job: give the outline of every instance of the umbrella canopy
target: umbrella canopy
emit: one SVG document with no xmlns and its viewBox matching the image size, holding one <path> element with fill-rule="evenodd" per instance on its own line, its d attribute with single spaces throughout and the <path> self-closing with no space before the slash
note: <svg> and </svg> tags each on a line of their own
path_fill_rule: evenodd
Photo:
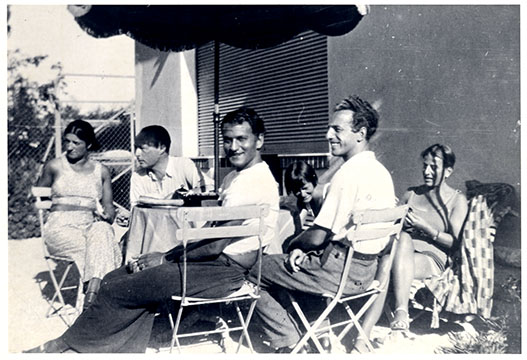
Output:
<svg viewBox="0 0 527 360">
<path fill-rule="evenodd" d="M 149 47 L 163 51 L 180 51 L 189 50 L 211 41 L 215 42 L 214 91 L 214 179 L 216 192 L 219 184 L 219 121 L 220 117 L 219 106 L 219 42 L 240 48 L 257 49 L 275 46 L 291 39 L 302 32 L 310 30 L 329 36 L 343 35 L 354 29 L 362 18 L 369 10 L 369 6 L 343 5 L 324 6 L 320 5 L 68 5 L 68 9 L 74 16 L 76 21 L 86 32 L 95 37 L 107 37 L 124 34 Z"/>
<path fill-rule="evenodd" d="M 251 49 L 271 47 L 286 41 L 303 31 L 312 30 L 324 35 L 333 36 L 344 35 L 355 27 L 368 10 L 367 6 L 343 5 L 323 6 L 313 5 L 106 5 L 69 5 L 68 9 L 74 15 L 77 22 L 86 32 L 95 37 L 107 37 L 124 34 L 150 47 L 165 51 L 179 51 L 188 50 L 214 40 L 236 47 Z"/>
</svg>

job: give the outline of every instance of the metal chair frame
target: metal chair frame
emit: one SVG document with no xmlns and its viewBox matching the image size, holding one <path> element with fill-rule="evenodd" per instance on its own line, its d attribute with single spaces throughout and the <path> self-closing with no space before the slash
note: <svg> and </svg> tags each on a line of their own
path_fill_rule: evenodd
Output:
<svg viewBox="0 0 527 360">
<path fill-rule="evenodd" d="M 66 280 L 71 271 L 76 264 L 72 259 L 65 257 L 50 255 L 42 235 L 42 231 L 44 226 L 44 212 L 50 209 L 52 205 L 51 198 L 51 187 L 32 187 L 32 188 L 32 194 L 36 199 L 35 206 L 38 210 L 43 252 L 50 278 L 54 288 L 54 294 L 50 301 L 48 299 L 49 307 L 46 313 L 46 317 L 60 316 L 65 323 L 69 327 L 81 312 L 82 306 L 82 290 L 83 288 L 82 279 L 79 275 L 78 283 L 75 285 L 64 286 Z M 77 292 L 75 304 L 74 308 L 68 308 L 65 302 L 62 292 L 76 290 Z M 60 263 L 64 263 L 66 266 L 62 275 L 59 280 L 55 275 L 54 268 Z"/>
<path fill-rule="evenodd" d="M 322 294 L 327 299 L 328 305 L 311 326 L 301 308 L 290 293 L 290 300 L 306 331 L 304 335 L 291 352 L 296 353 L 311 339 L 320 353 L 325 352 L 317 336 L 335 328 L 345 326 L 336 337 L 339 341 L 355 326 L 360 334 L 364 339 L 369 349 L 373 351 L 373 346 L 366 335 L 359 321 L 381 293 L 386 292 L 388 288 L 391 269 L 399 235 L 408 209 L 407 204 L 395 208 L 375 210 L 356 211 L 352 213 L 352 226 L 344 240 L 348 248 L 345 263 L 341 275 L 338 289 L 335 294 Z M 374 282 L 362 293 L 350 296 L 343 294 L 348 277 L 354 248 L 358 242 L 373 240 L 389 236 L 393 238 L 393 243 L 387 261 L 381 261 Z M 320 326 L 338 304 L 342 305 L 346 311 L 349 318 L 323 327 Z M 367 297 L 369 297 L 356 314 L 353 311 L 348 302 Z M 369 224 L 379 224 L 377 228 L 362 227 Z"/>
<path fill-rule="evenodd" d="M 224 207 L 217 206 L 180 208 L 175 211 L 183 211 L 183 227 L 176 231 L 176 238 L 181 241 L 184 247 L 183 256 L 182 279 L 183 279 L 181 295 L 172 295 L 172 300 L 180 302 L 175 323 L 169 310 L 169 316 L 170 324 L 173 330 L 170 351 L 171 353 L 175 343 L 180 353 L 182 348 L 178 338 L 221 333 L 225 337 L 229 332 L 242 331 L 236 352 L 240 350 L 243 340 L 246 340 L 250 350 L 254 351 L 248 332 L 248 328 L 256 303 L 259 298 L 262 257 L 262 238 L 264 231 L 263 219 L 269 210 L 267 206 L 248 206 Z M 254 286 L 250 286 L 246 283 L 241 289 L 226 297 L 220 298 L 205 298 L 191 297 L 187 295 L 187 244 L 204 239 L 218 239 L 236 237 L 247 237 L 249 236 L 258 236 L 259 246 L 256 264 L 257 270 L 257 282 Z M 194 306 L 214 304 L 234 304 L 240 326 L 229 327 L 226 321 L 222 321 L 223 326 L 219 329 L 178 334 L 184 308 Z M 256 219 L 256 223 L 248 225 L 244 224 L 213 227 L 191 228 L 189 223 L 211 222 L 239 220 L 247 220 Z M 239 306 L 240 301 L 250 301 L 250 305 L 245 318 Z"/>
</svg>

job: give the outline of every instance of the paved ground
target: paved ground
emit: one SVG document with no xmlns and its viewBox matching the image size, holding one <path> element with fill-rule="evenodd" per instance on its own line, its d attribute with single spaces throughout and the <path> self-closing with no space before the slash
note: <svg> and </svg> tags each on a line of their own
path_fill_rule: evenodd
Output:
<svg viewBox="0 0 527 360">
<path fill-rule="evenodd" d="M 48 304 L 44 297 L 50 295 L 50 284 L 48 284 L 47 268 L 43 257 L 40 237 L 23 240 L 8 240 L 8 267 L 9 271 L 8 282 L 8 352 L 15 353 L 36 346 L 56 337 L 63 333 L 67 327 L 60 317 L 45 318 Z M 412 324 L 412 329 L 416 333 L 414 339 L 403 339 L 386 343 L 375 352 L 382 354 L 433 354 L 437 348 L 450 345 L 448 333 L 452 331 L 464 331 L 462 327 L 456 324 L 442 324 L 440 331 L 433 331 L 428 328 L 429 318 L 424 316 Z M 167 328 L 166 323 L 160 320 L 156 322 L 148 353 L 167 352 L 166 343 Z M 205 342 L 195 341 L 194 345 L 185 347 L 184 353 L 218 354 L 222 350 L 218 345 Z M 386 320 L 381 319 L 379 325 L 375 327 L 373 335 L 379 338 L 384 338 L 388 332 Z M 235 345 L 234 341 L 228 341 L 226 345 L 228 353 L 233 351 Z M 249 349 L 243 348 L 241 353 L 247 353 Z M 334 352 L 344 352 L 343 348 Z"/>
</svg>

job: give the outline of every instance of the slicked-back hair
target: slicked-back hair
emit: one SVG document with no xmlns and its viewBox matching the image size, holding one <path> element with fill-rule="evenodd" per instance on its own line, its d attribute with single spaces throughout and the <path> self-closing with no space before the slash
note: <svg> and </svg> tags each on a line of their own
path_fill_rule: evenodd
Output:
<svg viewBox="0 0 527 360">
<path fill-rule="evenodd" d="M 88 150 L 92 151 L 96 151 L 100 149 L 100 144 L 96 138 L 94 130 L 91 124 L 83 120 L 74 120 L 68 124 L 64 131 L 64 135 L 70 134 L 74 134 L 81 140 L 85 142 Z"/>
<path fill-rule="evenodd" d="M 167 153 L 169 153 L 171 142 L 170 136 L 167 130 L 163 126 L 157 125 L 152 125 L 143 128 L 135 138 L 135 146 L 140 147 L 143 145 L 147 145 L 155 147 L 159 147 L 164 144 Z"/>
<path fill-rule="evenodd" d="M 355 95 L 352 95 L 343 100 L 334 107 L 334 112 L 348 110 L 353 112 L 352 128 L 354 132 L 358 132 L 362 127 L 366 127 L 367 132 L 365 137 L 368 142 L 371 137 L 375 133 L 378 126 L 379 116 L 377 111 L 366 101 Z"/>
<path fill-rule="evenodd" d="M 245 106 L 230 112 L 225 115 L 221 123 L 221 127 L 222 131 L 223 131 L 226 124 L 237 125 L 247 122 L 250 126 L 253 134 L 257 136 L 261 134 L 265 134 L 265 128 L 263 120 L 259 116 L 256 111 L 251 108 Z"/>
</svg>

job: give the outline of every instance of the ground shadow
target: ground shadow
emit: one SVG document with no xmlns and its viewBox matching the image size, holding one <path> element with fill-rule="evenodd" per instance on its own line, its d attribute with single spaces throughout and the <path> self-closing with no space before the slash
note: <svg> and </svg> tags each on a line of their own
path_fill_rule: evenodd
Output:
<svg viewBox="0 0 527 360">
<path fill-rule="evenodd" d="M 79 279 L 80 275 L 76 267 L 77 266 L 72 266 L 64 282 L 63 287 L 72 287 L 72 289 L 66 290 L 62 290 L 62 295 L 66 304 L 75 307 L 77 296 L 77 286 L 79 283 Z M 46 270 L 38 273 L 35 275 L 34 279 L 39 286 L 42 295 L 46 301 L 51 302 L 55 293 L 55 290 L 50 273 Z M 54 268 L 52 267 L 54 275 L 59 283 L 66 270 L 68 263 L 63 261 L 60 261 L 55 264 Z"/>
</svg>

